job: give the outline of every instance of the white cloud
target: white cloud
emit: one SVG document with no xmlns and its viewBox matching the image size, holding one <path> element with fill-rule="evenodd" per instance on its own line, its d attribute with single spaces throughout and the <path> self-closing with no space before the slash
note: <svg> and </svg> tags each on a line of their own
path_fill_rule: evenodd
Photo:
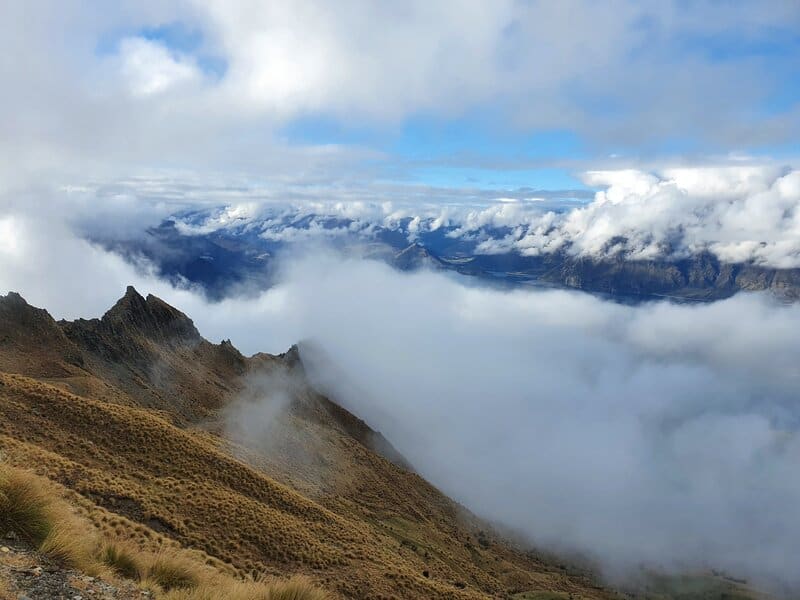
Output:
<svg viewBox="0 0 800 600">
<path fill-rule="evenodd" d="M 503 241 L 502 249 L 515 249 L 524 254 L 534 255 L 567 248 L 571 254 L 601 257 L 621 251 L 630 259 L 681 258 L 709 250 L 724 262 L 749 262 L 779 268 L 800 268 L 800 171 L 770 166 L 727 166 L 668 169 L 655 173 L 633 170 L 588 172 L 585 177 L 586 184 L 607 187 L 597 193 L 592 202 L 561 215 L 526 213 L 518 233 Z M 488 251 L 496 251 L 497 240 L 489 240 L 483 245 Z"/>
<path fill-rule="evenodd" d="M 140 37 L 128 37 L 120 41 L 119 56 L 121 64 L 121 70 L 127 86 L 135 96 L 150 96 L 163 93 L 175 88 L 198 82 L 202 79 L 202 73 L 192 59 L 172 52 L 161 43 Z"/>
<path fill-rule="evenodd" d="M 372 236 L 377 226 L 392 229 L 403 227 L 410 240 L 448 226 L 448 237 L 474 241 L 478 253 L 516 252 L 529 256 L 558 252 L 603 258 L 621 252 L 629 259 L 684 258 L 707 250 L 724 262 L 738 263 L 749 262 L 772 268 L 800 268 L 800 171 L 788 167 L 740 165 L 719 167 L 668 168 L 652 170 L 588 171 L 584 178 L 589 185 L 604 186 L 589 202 L 554 200 L 500 202 L 479 190 L 431 189 L 399 184 L 363 187 L 359 182 L 311 188 L 290 180 L 262 186 L 210 179 L 137 179 L 71 188 L 73 220 L 99 224 L 85 229 L 98 233 L 109 214 L 124 211 L 128 217 L 115 226 L 132 233 L 134 224 L 156 224 L 159 219 L 191 207 L 208 209 L 190 218 L 177 216 L 178 229 L 187 234 L 207 233 L 227 228 L 262 232 L 267 239 L 287 241 L 350 234 Z M 328 218 L 352 221 L 333 228 Z M 384 200 L 363 200 L 364 196 Z"/>
<path fill-rule="evenodd" d="M 244 101 L 252 110 L 270 110 L 285 114 L 319 111 L 337 114 L 353 111 L 375 118 L 396 118 L 424 108 L 441 109 L 441 103 L 460 104 L 485 98 L 492 94 L 491 85 L 496 65 L 493 54 L 513 16 L 512 2 L 505 0 L 490 5 L 478 2 L 409 2 L 401 9 L 357 1 L 335 6 L 316 1 L 259 3 L 245 0 L 238 2 L 204 2 L 198 4 L 199 13 L 205 14 L 210 32 L 224 50 L 230 65 L 224 86 L 232 99 Z"/>
<path fill-rule="evenodd" d="M 173 165 L 275 174 L 302 172 L 312 183 L 317 173 L 308 165 L 331 158 L 324 153 L 363 157 L 363 148 L 300 148 L 289 146 L 278 131 L 287 123 L 309 115 L 393 133 L 398 123 L 419 115 L 449 119 L 485 112 L 495 114 L 501 127 L 523 131 L 563 129 L 594 141 L 601 149 L 639 147 L 642 142 L 683 136 L 729 150 L 793 140 L 800 122 L 791 110 L 757 117 L 771 92 L 782 92 L 786 69 L 780 56 L 733 57 L 717 62 L 699 48 L 680 46 L 680 39 L 706 39 L 725 32 L 756 42 L 768 32 L 797 25 L 798 11 L 788 3 L 772 2 L 721 8 L 712 3 L 648 2 L 455 2 L 405 2 L 402 8 L 358 0 L 332 5 L 314 0 L 292 1 L 162 2 L 72 3 L 37 0 L 21 5 L 5 2 L 0 9 L 0 34 L 4 55 L 17 57 L 0 65 L 3 88 L 0 110 L 15 117 L 0 124 L 2 183 L 24 177 L 39 180 L 42 169 L 67 169 L 74 173 L 137 166 Z M 179 51 L 167 41 L 147 38 L 144 31 L 176 24 L 197 35 L 198 46 Z M 125 31 L 113 60 L 101 49 Z M 210 57 L 219 68 L 209 77 L 201 67 Z M 612 107 L 598 115 L 598 105 Z"/>
<path fill-rule="evenodd" d="M 337 259 L 332 253 L 285 265 L 283 284 L 253 299 L 234 298 L 212 305 L 190 290 L 178 290 L 76 238 L 62 225 L 16 212 L 12 229 L 24 253 L 22 260 L 0 261 L 0 291 L 15 289 L 57 317 L 98 316 L 131 284 L 162 297 L 194 318 L 201 332 L 214 341 L 230 337 L 244 352 L 282 351 L 297 340 L 312 340 L 316 349 L 305 356 L 318 383 L 381 431 L 435 484 L 485 516 L 511 524 L 545 546 L 588 553 L 616 576 L 641 563 L 668 569 L 714 567 L 767 584 L 800 586 L 792 558 L 800 551 L 800 480 L 795 472 L 800 453 L 796 391 L 800 376 L 800 306 L 778 306 L 764 296 L 742 296 L 705 306 L 683 306 L 664 303 L 633 307 L 604 302 L 590 296 L 566 292 L 504 292 L 467 286 L 437 273 L 400 274 L 379 263 Z"/>
<path fill-rule="evenodd" d="M 18 217 L 12 216 L 5 216 L 0 219 L 0 255 L 3 255 L 3 260 L 12 261 L 22 260 L 26 255 L 25 236 L 21 230 L 23 226 Z"/>
</svg>

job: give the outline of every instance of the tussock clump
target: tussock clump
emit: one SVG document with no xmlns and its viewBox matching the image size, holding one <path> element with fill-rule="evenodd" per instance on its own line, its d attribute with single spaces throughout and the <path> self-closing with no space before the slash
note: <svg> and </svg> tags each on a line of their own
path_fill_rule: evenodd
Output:
<svg viewBox="0 0 800 600">
<path fill-rule="evenodd" d="M 91 526 L 78 520 L 66 509 L 63 519 L 56 520 L 48 535 L 39 547 L 41 552 L 58 561 L 93 575 L 99 574 L 98 564 L 94 557 L 94 553 L 96 546 L 96 537 L 90 534 L 85 530 Z"/>
<path fill-rule="evenodd" d="M 174 552 L 165 550 L 156 554 L 147 554 L 143 555 L 144 564 L 142 581 L 146 584 L 154 584 L 164 591 L 196 587 L 209 576 L 209 571 L 201 564 Z"/>
<path fill-rule="evenodd" d="M 326 600 L 329 598 L 328 594 L 318 588 L 307 578 L 300 576 L 296 576 L 284 582 L 274 582 L 267 585 L 269 591 L 268 600 Z"/>
<path fill-rule="evenodd" d="M 0 524 L 6 531 L 13 531 L 25 539 L 40 551 L 54 559 L 74 567 L 93 573 L 97 573 L 97 564 L 93 557 L 95 537 L 89 530 L 91 526 L 77 517 L 66 502 L 59 497 L 58 493 L 46 480 L 26 471 L 0 464 Z"/>
<path fill-rule="evenodd" d="M 52 497 L 50 490 L 46 489 L 42 480 L 27 472 L 0 464 L 0 524 L 4 529 L 15 532 L 20 536 L 38 547 L 48 536 L 52 528 L 52 516 L 49 509 L 52 502 Z"/>
<path fill-rule="evenodd" d="M 137 580 L 141 580 L 143 577 L 144 566 L 138 549 L 125 543 L 114 540 L 107 540 L 100 546 L 99 557 L 101 562 L 112 570 L 115 574 L 128 579 Z"/>
</svg>

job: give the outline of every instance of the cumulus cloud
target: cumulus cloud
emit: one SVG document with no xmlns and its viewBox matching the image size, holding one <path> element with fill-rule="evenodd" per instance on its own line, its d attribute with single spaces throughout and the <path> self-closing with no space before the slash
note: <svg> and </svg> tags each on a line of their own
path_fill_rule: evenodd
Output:
<svg viewBox="0 0 800 600">
<path fill-rule="evenodd" d="M 570 212 L 554 231 L 523 236 L 520 241 L 526 248 L 523 252 L 537 252 L 540 240 L 546 244 L 549 237 L 564 237 L 571 245 L 570 251 L 577 254 L 601 255 L 608 252 L 610 244 L 621 237 L 625 239 L 611 251 L 621 251 L 632 258 L 683 257 L 708 250 L 726 262 L 753 262 L 781 268 L 800 267 L 800 173 L 794 170 L 769 167 L 723 167 L 667 170 L 658 175 L 639 172 L 588 173 L 587 182 L 606 186 L 587 207 Z"/>
<path fill-rule="evenodd" d="M 800 170 L 772 165 L 729 165 L 716 167 L 690 167 L 641 170 L 588 171 L 582 175 L 586 184 L 599 189 L 591 201 L 568 198 L 571 192 L 560 192 L 567 197 L 509 202 L 507 197 L 470 190 L 431 190 L 427 198 L 418 198 L 412 185 L 381 188 L 374 193 L 386 196 L 383 200 L 351 200 L 361 195 L 359 188 L 338 187 L 334 189 L 316 188 L 312 194 L 299 193 L 285 187 L 209 190 L 205 209 L 175 215 L 178 230 L 190 236 L 224 230 L 258 232 L 265 240 L 292 242 L 353 235 L 371 238 L 378 229 L 399 231 L 411 242 L 440 229 L 449 238 L 471 242 L 476 254 L 518 253 L 529 257 L 558 252 L 597 258 L 625 257 L 630 260 L 681 259 L 709 251 L 724 263 L 748 263 L 780 269 L 800 267 Z M 141 195 L 165 217 L 174 191 L 168 184 L 160 191 L 147 188 Z M 135 183 L 115 198 L 135 198 L 139 192 Z M 193 194 L 174 205 L 175 211 L 192 203 Z M 315 195 L 331 197 L 322 201 Z"/>
<path fill-rule="evenodd" d="M 513 526 L 539 545 L 562 551 L 577 551 L 598 561 L 609 574 L 620 576 L 642 566 L 666 569 L 716 568 L 781 589 L 800 587 L 793 557 L 800 553 L 800 479 L 795 472 L 800 455 L 796 395 L 800 379 L 800 307 L 775 305 L 767 296 L 745 295 L 701 307 L 658 303 L 635 307 L 617 305 L 586 295 L 561 291 L 499 291 L 475 287 L 437 273 L 400 274 L 376 262 L 340 259 L 331 253 L 286 264 L 281 284 L 255 298 L 233 298 L 212 305 L 190 289 L 176 289 L 75 237 L 65 226 L 17 212 L 1 221 L 0 291 L 19 290 L 34 304 L 48 307 L 56 317 L 99 316 L 130 283 L 164 298 L 192 316 L 203 334 L 213 340 L 231 338 L 244 352 L 281 351 L 300 339 L 313 342 L 302 355 L 317 385 L 380 430 L 432 482 L 485 517 Z"/>
<path fill-rule="evenodd" d="M 603 148 L 636 147 L 643 141 L 687 137 L 718 147 L 791 142 L 797 135 L 797 108 L 773 102 L 795 72 L 791 52 L 765 55 L 757 50 L 781 32 L 796 30 L 800 13 L 791 1 L 719 7 L 709 2 L 556 2 L 405 2 L 403 8 L 356 0 L 335 7 L 319 0 L 259 2 L 253 0 L 87 3 L 38 0 L 21 5 L 7 2 L 0 7 L 0 33 L 4 54 L 18 58 L 0 65 L 4 89 L 0 109 L 15 116 L 1 124 L 0 164 L 6 177 L 21 177 L 32 164 L 86 173 L 86 167 L 177 164 L 202 169 L 210 165 L 260 173 L 283 174 L 289 155 L 294 169 L 304 169 L 321 154 L 362 153 L 355 145 L 298 148 L 286 143 L 280 128 L 305 116 L 376 126 L 391 133 L 398 124 L 423 114 L 448 119 L 478 113 L 497 113 L 501 126 L 525 133 L 538 130 L 570 130 Z M 196 46 L 184 47 L 146 32 L 180 26 L 197 37 Z M 705 50 L 728 36 L 745 42 L 744 49 L 721 60 Z"/>
</svg>

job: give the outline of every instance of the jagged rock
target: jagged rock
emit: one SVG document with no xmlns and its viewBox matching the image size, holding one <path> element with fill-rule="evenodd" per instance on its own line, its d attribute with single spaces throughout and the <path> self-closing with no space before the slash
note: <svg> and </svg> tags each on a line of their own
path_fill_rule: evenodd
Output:
<svg viewBox="0 0 800 600">
<path fill-rule="evenodd" d="M 169 305 L 162 300 L 150 294 L 144 299 L 132 286 L 128 286 L 125 295 L 98 321 L 98 327 L 111 333 L 125 335 L 133 331 L 154 340 L 175 343 L 188 343 L 195 342 L 200 339 L 200 335 L 190 318 L 180 311 Z"/>
</svg>

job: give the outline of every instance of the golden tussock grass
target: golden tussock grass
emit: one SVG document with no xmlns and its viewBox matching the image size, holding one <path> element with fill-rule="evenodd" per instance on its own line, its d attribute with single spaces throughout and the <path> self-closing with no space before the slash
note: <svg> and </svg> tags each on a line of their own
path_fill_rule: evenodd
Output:
<svg viewBox="0 0 800 600">
<path fill-rule="evenodd" d="M 96 542 L 90 525 L 75 515 L 69 505 L 59 497 L 57 492 L 48 481 L 29 472 L 0 463 L 0 524 L 7 531 L 13 531 L 46 555 L 64 564 L 90 572 L 97 572 L 93 554 Z"/>
<path fill-rule="evenodd" d="M 103 385 L 82 386 L 81 396 L 55 387 L 51 382 L 0 372 L 0 447 L 15 466 L 36 465 L 40 473 L 71 490 L 70 502 L 81 508 L 101 539 L 116 546 L 95 548 L 95 561 L 109 572 L 171 594 L 196 594 L 188 598 L 219 597 L 220 586 L 249 593 L 255 598 L 266 597 L 262 585 L 242 582 L 265 572 L 310 573 L 336 597 L 463 600 L 487 598 L 534 589 L 569 589 L 586 598 L 610 598 L 588 578 L 568 576 L 561 570 L 499 541 L 482 546 L 471 517 L 421 478 L 390 463 L 333 426 L 292 415 L 286 416 L 286 434 L 279 428 L 281 452 L 263 457 L 254 449 L 245 462 L 235 448 L 211 430 L 175 425 L 182 420 L 129 399 L 92 397 Z M 180 549 L 199 565 L 237 578 L 223 581 L 198 575 L 192 587 L 176 587 L 187 582 L 178 569 L 157 567 L 153 576 L 149 570 L 161 548 Z M 187 398 L 199 398 L 188 383 L 178 391 Z M 318 479 L 317 462 L 336 476 Z M 315 482 L 312 493 L 296 485 L 299 480 Z M 115 391 L 121 398 L 137 382 Z M 53 539 L 63 546 L 68 536 Z"/>
<path fill-rule="evenodd" d="M 289 580 L 257 583 L 239 581 L 216 570 L 199 561 L 188 552 L 173 548 L 164 548 L 156 552 L 142 551 L 132 543 L 111 538 L 101 539 L 89 522 L 77 516 L 52 483 L 29 472 L 0 463 L 0 526 L 15 532 L 41 552 L 59 562 L 91 574 L 113 574 L 119 577 L 135 581 L 143 588 L 155 591 L 158 597 L 178 599 L 229 598 L 236 600 L 258 599 L 269 600 L 328 600 L 328 595 L 316 587 L 307 578 L 295 577 Z M 5 581 L 0 581 L 0 600 L 13 597 Z"/>
<path fill-rule="evenodd" d="M 196 588 L 203 580 L 208 579 L 212 575 L 207 568 L 193 560 L 175 551 L 166 550 L 155 554 L 144 554 L 141 559 L 143 567 L 141 580 L 146 587 L 156 586 L 165 592 L 177 589 Z"/>
<path fill-rule="evenodd" d="M 325 592 L 314 585 L 308 578 L 301 576 L 297 576 L 285 581 L 259 582 L 247 582 L 231 580 L 217 582 L 199 586 L 193 589 L 176 591 L 165 596 L 165 600 L 216 600 L 220 598 L 225 598 L 229 600 L 330 600 L 330 596 Z"/>
<path fill-rule="evenodd" d="M 139 582 L 144 588 L 165 591 L 183 588 L 192 588 L 213 576 L 214 571 L 186 554 L 174 549 L 163 549 L 155 553 L 143 551 L 131 543 L 114 539 L 106 539 L 102 543 L 97 554 L 100 561 L 117 576 Z"/>
<path fill-rule="evenodd" d="M 52 527 L 52 521 L 49 508 L 52 502 L 52 496 L 39 479 L 29 473 L 0 464 L 0 523 L 7 530 L 13 531 L 35 545 L 40 545 L 48 535 Z"/>
<path fill-rule="evenodd" d="M 143 578 L 144 568 L 139 549 L 132 545 L 121 541 L 108 539 L 103 542 L 100 547 L 98 553 L 100 561 L 105 565 L 115 574 L 126 579 L 139 580 Z"/>
</svg>

